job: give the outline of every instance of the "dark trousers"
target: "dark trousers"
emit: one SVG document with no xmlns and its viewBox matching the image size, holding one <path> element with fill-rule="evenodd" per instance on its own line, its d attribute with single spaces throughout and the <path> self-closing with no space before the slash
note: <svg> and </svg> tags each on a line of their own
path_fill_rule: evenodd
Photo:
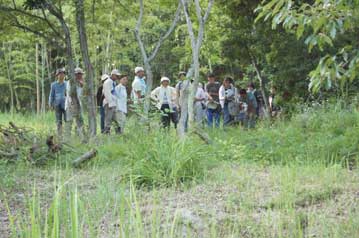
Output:
<svg viewBox="0 0 359 238">
<path fill-rule="evenodd" d="M 208 127 L 213 128 L 213 122 L 215 122 L 215 125 L 218 129 L 220 126 L 220 114 L 221 110 L 219 108 L 215 109 L 212 109 L 208 108 L 207 111 L 207 119 Z"/>
<path fill-rule="evenodd" d="M 223 113 L 223 125 L 225 126 L 230 125 L 233 120 L 233 116 L 231 116 L 229 110 L 228 103 L 226 103 L 224 104 Z"/>
<path fill-rule="evenodd" d="M 177 113 L 175 109 L 171 109 L 169 105 L 170 104 L 163 104 L 161 107 L 162 116 L 161 117 L 161 121 L 164 128 L 166 128 L 170 127 L 170 123 L 172 120 L 172 124 L 173 122 L 175 128 L 177 128 L 177 124 L 178 122 L 177 117 Z"/>
<path fill-rule="evenodd" d="M 101 133 L 104 133 L 105 131 L 105 110 L 103 106 L 100 106 L 100 121 Z"/>
<path fill-rule="evenodd" d="M 57 128 L 57 132 L 59 137 L 62 137 L 63 127 L 62 128 L 63 123 L 66 119 L 66 114 L 65 109 L 58 105 L 59 106 L 55 106 L 55 112 Z"/>
</svg>

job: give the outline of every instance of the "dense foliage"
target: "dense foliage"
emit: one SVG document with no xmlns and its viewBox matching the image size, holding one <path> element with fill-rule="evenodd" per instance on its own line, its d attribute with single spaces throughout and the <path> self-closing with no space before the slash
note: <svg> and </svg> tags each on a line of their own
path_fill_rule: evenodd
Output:
<svg viewBox="0 0 359 238">
<path fill-rule="evenodd" d="M 215 72 L 219 79 L 226 75 L 232 75 L 239 86 L 246 86 L 248 82 L 253 81 L 259 84 L 258 70 L 263 79 L 264 87 L 268 90 L 273 85 L 277 87 L 283 103 L 308 101 L 314 98 L 308 90 L 308 86 L 321 97 L 348 95 L 357 88 L 358 50 L 356 37 L 358 33 L 358 1 L 333 0 L 329 1 L 263 1 L 231 0 L 229 1 L 216 1 L 206 26 L 200 58 L 202 76 L 211 71 Z M 42 101 L 46 101 L 50 83 L 54 80 L 53 73 L 58 66 L 67 66 L 64 37 L 61 26 L 47 5 L 47 1 L 0 0 L 1 37 L 0 66 L 1 70 L 0 81 L 2 106 L 1 111 L 14 111 L 35 110 L 36 78 L 40 80 L 40 89 Z M 95 70 L 95 78 L 99 79 L 100 75 L 116 67 L 132 76 L 134 66 L 143 64 L 141 53 L 133 31 L 139 14 L 139 5 L 137 1 L 118 0 L 84 1 L 87 34 L 90 58 Z M 151 64 L 156 86 L 161 75 L 168 75 L 175 83 L 178 70 L 187 70 L 191 63 L 191 45 L 188 35 L 185 17 L 182 14 L 173 34 L 165 41 Z M 178 2 L 157 0 L 144 2 L 144 17 L 140 32 L 148 52 L 154 47 L 160 36 L 164 34 L 170 24 Z M 76 5 L 71 1 L 51 1 L 61 12 L 71 32 L 75 64 L 83 68 L 83 64 L 74 13 Z M 194 18 L 196 14 L 193 9 L 190 13 Z M 208 1 L 202 1 L 203 9 Z M 43 111 L 47 103 L 42 102 Z M 38 45 L 36 62 L 36 44 Z"/>
</svg>

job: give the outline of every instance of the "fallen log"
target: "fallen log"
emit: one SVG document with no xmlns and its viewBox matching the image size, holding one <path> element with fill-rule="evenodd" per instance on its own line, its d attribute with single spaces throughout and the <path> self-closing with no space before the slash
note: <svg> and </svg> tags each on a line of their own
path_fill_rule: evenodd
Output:
<svg viewBox="0 0 359 238">
<path fill-rule="evenodd" d="M 200 138 L 201 139 L 207 144 L 209 145 L 213 143 L 211 139 L 207 133 L 196 127 L 192 132 L 193 133 L 199 136 Z"/>
<path fill-rule="evenodd" d="M 11 128 L 15 130 L 16 134 L 17 134 L 20 136 L 18 137 L 24 140 L 30 142 L 28 141 L 32 141 L 27 137 L 26 136 L 23 130 L 22 130 L 12 122 L 10 120 L 9 124 Z"/>
<path fill-rule="evenodd" d="M 81 156 L 75 159 L 72 163 L 73 166 L 76 167 L 77 167 L 82 163 L 95 157 L 96 157 L 97 153 L 97 150 L 96 149 L 92 149 L 92 150 L 87 152 Z"/>
</svg>

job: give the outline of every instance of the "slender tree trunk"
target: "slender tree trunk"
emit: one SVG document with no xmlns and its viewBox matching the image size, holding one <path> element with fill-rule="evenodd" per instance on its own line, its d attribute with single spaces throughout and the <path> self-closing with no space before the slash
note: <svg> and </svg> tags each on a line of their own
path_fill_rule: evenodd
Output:
<svg viewBox="0 0 359 238">
<path fill-rule="evenodd" d="M 94 93 L 94 72 L 93 67 L 90 61 L 90 58 L 88 52 L 88 48 L 86 31 L 85 24 L 84 7 L 83 0 L 77 0 L 76 14 L 77 26 L 79 34 L 80 42 L 80 46 L 82 54 L 83 62 L 84 62 L 87 79 L 87 87 L 88 93 L 87 97 L 88 107 L 88 115 L 89 127 L 91 136 L 96 136 L 96 107 Z"/>
<path fill-rule="evenodd" d="M 39 45 L 40 44 L 36 43 L 35 54 L 35 63 L 36 69 L 35 73 L 36 79 L 36 92 L 37 104 L 36 111 L 39 116 L 40 113 L 40 107 L 41 103 L 40 94 L 40 90 L 39 73 L 39 64 L 38 60 L 39 56 Z"/>
<path fill-rule="evenodd" d="M 51 69 L 49 61 L 49 58 L 51 59 L 51 54 L 50 57 L 47 55 L 52 53 L 50 52 L 52 51 L 48 52 L 47 49 L 46 45 L 45 44 L 46 49 L 45 47 L 45 58 L 47 71 L 48 77 L 48 81 L 50 82 L 52 81 L 51 74 Z"/>
<path fill-rule="evenodd" d="M 187 25 L 189 37 L 190 37 L 192 49 L 192 58 L 194 70 L 194 78 L 193 82 L 190 87 L 190 91 L 188 95 L 188 116 L 189 122 L 188 122 L 190 129 L 194 124 L 194 109 L 193 111 L 194 98 L 197 90 L 199 79 L 199 74 L 200 66 L 199 61 L 200 51 L 202 44 L 204 32 L 205 24 L 209 16 L 212 7 L 215 0 L 209 0 L 207 8 L 203 17 L 202 15 L 202 11 L 199 0 L 193 0 L 196 8 L 196 13 L 199 27 L 198 28 L 197 38 L 194 33 L 192 20 L 191 20 L 189 12 L 188 7 L 190 3 L 188 0 L 181 0 L 182 5 L 183 7 Z M 183 133 L 179 132 L 180 136 Z"/>
<path fill-rule="evenodd" d="M 149 62 L 145 62 L 144 67 L 145 65 L 146 75 L 146 81 L 148 90 L 147 90 L 145 99 L 144 112 L 145 116 L 147 116 L 150 109 L 150 105 L 151 101 L 150 96 L 153 85 L 153 75 L 152 68 Z"/>
<path fill-rule="evenodd" d="M 6 52 L 5 54 L 6 50 L 4 51 L 4 56 L 7 72 L 8 79 L 8 83 L 10 94 L 10 112 L 13 117 L 14 111 L 14 92 L 12 82 L 12 71 L 11 54 L 12 48 L 11 44 L 6 48 L 5 45 L 5 43 L 3 43 L 4 50 L 8 48 L 9 50 L 7 55 Z M 5 56 L 8 55 L 7 57 Z"/>
<path fill-rule="evenodd" d="M 255 60 L 255 59 L 252 58 L 252 64 L 255 69 L 257 76 L 259 80 L 260 88 L 262 95 L 264 103 L 264 114 L 265 118 L 269 118 L 269 107 L 268 98 L 266 97 L 265 88 L 264 82 L 260 71 L 258 66 Z"/>
<path fill-rule="evenodd" d="M 45 59 L 46 47 L 44 42 L 42 42 L 41 46 L 41 57 L 42 67 L 41 84 L 41 113 L 45 113 L 45 94 L 45 72 L 46 68 L 45 63 Z"/>
<path fill-rule="evenodd" d="M 106 42 L 105 59 L 103 70 L 103 73 L 109 74 L 111 69 L 110 68 L 110 58 L 109 54 L 110 54 L 111 36 L 111 32 L 109 32 L 107 36 Z"/>
</svg>

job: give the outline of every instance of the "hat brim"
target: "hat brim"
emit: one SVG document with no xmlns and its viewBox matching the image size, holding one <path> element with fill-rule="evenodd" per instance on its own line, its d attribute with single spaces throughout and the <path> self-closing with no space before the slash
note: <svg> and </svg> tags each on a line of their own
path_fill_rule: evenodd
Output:
<svg viewBox="0 0 359 238">
<path fill-rule="evenodd" d="M 67 74 L 63 71 L 59 72 L 58 72 L 54 75 L 57 76 L 62 73 L 65 74 Z"/>
</svg>

